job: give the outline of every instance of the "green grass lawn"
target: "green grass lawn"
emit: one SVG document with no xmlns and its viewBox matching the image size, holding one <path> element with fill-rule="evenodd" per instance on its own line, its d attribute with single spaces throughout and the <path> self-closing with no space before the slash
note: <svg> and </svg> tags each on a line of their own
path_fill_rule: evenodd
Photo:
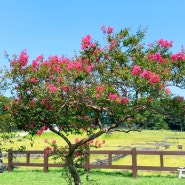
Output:
<svg viewBox="0 0 185 185">
<path fill-rule="evenodd" d="M 185 179 L 178 179 L 178 175 L 177 174 L 173 174 L 161 175 L 158 173 L 150 175 L 144 175 L 140 174 L 138 178 L 134 180 L 131 176 L 131 173 L 127 172 L 113 172 L 102 170 L 103 171 L 97 170 L 92 170 L 88 176 L 88 178 L 86 174 L 81 176 L 82 182 L 83 185 L 184 185 L 185 183 Z M 13 171 L 15 172 L 5 172 L 1 174 L 0 175 L 0 184 L 5 185 L 68 185 L 62 177 L 62 171 L 58 170 L 52 170 L 48 173 L 43 173 L 43 171 L 41 170 L 21 170 L 17 169 Z"/>
</svg>

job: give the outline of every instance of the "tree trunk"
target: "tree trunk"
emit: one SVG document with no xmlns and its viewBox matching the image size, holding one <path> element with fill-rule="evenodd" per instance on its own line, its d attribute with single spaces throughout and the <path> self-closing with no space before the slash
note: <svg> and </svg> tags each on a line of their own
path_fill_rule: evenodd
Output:
<svg viewBox="0 0 185 185">
<path fill-rule="evenodd" d="M 77 185 L 81 185 L 81 182 L 80 177 L 75 166 L 72 155 L 70 154 L 66 156 L 66 165 L 69 170 L 70 174 L 74 181 L 74 184 Z"/>
</svg>

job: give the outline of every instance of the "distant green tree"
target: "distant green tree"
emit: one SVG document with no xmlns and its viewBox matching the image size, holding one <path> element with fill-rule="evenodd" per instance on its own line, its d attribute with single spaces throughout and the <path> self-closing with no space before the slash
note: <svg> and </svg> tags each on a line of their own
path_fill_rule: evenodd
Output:
<svg viewBox="0 0 185 185">
<path fill-rule="evenodd" d="M 177 96 L 172 99 L 168 99 L 168 102 L 164 108 L 165 110 L 165 121 L 168 125 L 169 129 L 174 130 L 185 131 L 185 104 L 184 97 L 178 96 Z"/>
</svg>

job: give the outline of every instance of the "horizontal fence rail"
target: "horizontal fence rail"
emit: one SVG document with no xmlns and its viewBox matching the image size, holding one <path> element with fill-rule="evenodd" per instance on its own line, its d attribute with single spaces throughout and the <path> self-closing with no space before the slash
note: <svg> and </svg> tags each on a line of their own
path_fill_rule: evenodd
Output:
<svg viewBox="0 0 185 185">
<path fill-rule="evenodd" d="M 36 167 L 43 167 L 43 170 L 45 173 L 48 172 L 48 167 L 63 167 L 63 165 L 61 164 L 53 163 L 49 163 L 48 161 L 49 157 L 48 156 L 48 152 L 47 150 L 37 151 L 14 151 L 10 149 L 8 151 L 8 171 L 13 171 L 13 169 L 16 165 L 17 167 L 19 166 Z M 39 154 L 43 156 L 43 163 L 36 163 L 30 162 L 31 154 L 34 155 Z M 13 156 L 16 155 L 20 155 L 18 154 L 22 155 L 26 155 L 26 162 L 14 162 L 13 160 Z"/>
<path fill-rule="evenodd" d="M 136 150 L 136 148 L 132 148 L 131 150 L 89 150 L 85 153 L 87 153 L 86 160 L 83 166 L 86 170 L 87 173 L 89 173 L 91 168 L 92 169 L 124 169 L 131 170 L 133 178 L 137 178 L 137 172 L 140 170 L 165 171 L 176 171 L 180 167 L 178 166 L 174 167 L 166 166 L 164 164 L 164 156 L 169 156 L 167 155 L 175 156 L 179 155 L 181 156 L 185 156 L 185 151 L 148 151 Z M 9 150 L 8 153 L 8 171 L 12 171 L 14 166 L 22 166 L 39 167 L 43 167 L 43 172 L 48 172 L 48 168 L 51 167 L 63 167 L 63 165 L 61 164 L 53 163 L 49 163 L 48 160 L 48 155 L 46 150 L 40 151 L 17 151 Z M 159 156 L 160 165 L 158 166 L 141 166 L 137 164 L 137 159 L 138 155 L 155 155 Z M 126 156 L 131 155 L 131 165 L 124 165 L 120 164 L 116 165 L 112 164 L 113 160 L 113 156 L 115 156 L 116 155 Z M 96 154 L 107 155 L 106 163 L 94 164 L 96 163 L 90 163 L 90 159 L 92 155 L 93 155 Z M 39 154 L 43 156 L 43 163 L 31 163 L 30 160 L 30 155 L 33 154 Z M 26 155 L 26 161 L 25 163 L 21 162 L 14 162 L 13 160 L 13 156 L 18 154 L 22 154 Z"/>
</svg>

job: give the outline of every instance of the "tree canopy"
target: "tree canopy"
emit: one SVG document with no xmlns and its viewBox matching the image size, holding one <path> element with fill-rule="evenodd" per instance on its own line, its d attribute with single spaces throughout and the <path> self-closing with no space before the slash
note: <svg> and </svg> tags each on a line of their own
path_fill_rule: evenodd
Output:
<svg viewBox="0 0 185 185">
<path fill-rule="evenodd" d="M 72 162 L 69 158 L 74 154 L 74 152 L 77 148 L 105 133 L 116 130 L 123 122 L 125 126 L 122 131 L 129 131 L 137 129 L 135 123 L 140 122 L 141 128 L 149 115 L 158 112 L 156 106 L 159 100 L 165 104 L 166 100 L 171 96 L 169 86 L 176 86 L 180 88 L 185 88 L 185 55 L 183 49 L 175 54 L 170 50 L 174 42 L 161 39 L 147 46 L 143 42 L 145 31 L 139 30 L 134 34 L 126 28 L 114 34 L 112 26 L 107 28 L 103 26 L 102 28 L 105 43 L 103 47 L 89 35 L 82 38 L 80 54 L 72 58 L 53 56 L 46 59 L 41 55 L 29 63 L 29 57 L 26 51 L 22 51 L 19 56 L 10 62 L 11 68 L 7 75 L 12 81 L 12 92 L 14 97 L 10 108 L 15 122 L 19 128 L 34 134 L 40 134 L 48 128 L 63 138 L 68 146 L 69 152 L 66 156 L 66 163 L 76 184 L 80 184 L 80 180 L 75 173 L 75 169 L 69 166 Z M 68 135 L 69 133 L 86 136 L 77 142 L 73 143 L 69 140 Z M 184 104 L 180 107 L 184 110 Z M 105 121 L 106 117 L 110 118 Z"/>
</svg>

